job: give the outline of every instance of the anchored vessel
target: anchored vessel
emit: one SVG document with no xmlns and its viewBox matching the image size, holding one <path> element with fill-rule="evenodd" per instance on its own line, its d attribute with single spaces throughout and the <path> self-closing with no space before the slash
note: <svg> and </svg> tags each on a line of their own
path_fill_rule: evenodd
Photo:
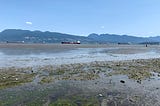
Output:
<svg viewBox="0 0 160 106">
<path fill-rule="evenodd" d="M 63 44 L 80 44 L 80 41 L 75 41 L 77 42 L 60 42 Z"/>
</svg>

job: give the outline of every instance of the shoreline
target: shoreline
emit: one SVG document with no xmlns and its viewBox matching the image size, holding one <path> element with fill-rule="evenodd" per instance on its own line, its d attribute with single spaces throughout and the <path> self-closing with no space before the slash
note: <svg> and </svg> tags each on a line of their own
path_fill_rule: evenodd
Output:
<svg viewBox="0 0 160 106">
<path fill-rule="evenodd" d="M 26 45 L 21 44 L 17 46 L 17 44 L 14 45 L 10 44 L 9 45 L 3 44 L 5 45 L 0 45 L 0 67 L 13 67 L 11 66 L 20 67 L 36 66 L 43 65 L 53 65 L 51 64 L 60 65 L 66 64 L 81 63 L 89 63 L 95 61 L 119 61 L 124 60 L 141 59 L 160 58 L 160 51 L 159 53 L 160 47 L 158 46 L 151 46 L 147 47 L 147 48 L 141 45 L 98 45 L 100 46 L 94 45 L 45 45 L 46 44 L 40 45 L 36 45 L 38 44 L 32 45 Z"/>
<path fill-rule="evenodd" d="M 142 59 L 151 59 L 160 58 L 160 57 L 159 53 L 153 52 L 138 53 L 134 54 L 119 54 L 103 53 L 97 54 L 98 53 L 87 54 L 89 53 L 84 50 L 85 52 L 81 54 L 73 54 L 71 53 L 76 53 L 80 50 L 76 50 L 71 52 L 65 53 L 60 54 L 62 53 L 48 54 L 46 57 L 46 54 L 32 55 L 25 55 L 19 56 L 5 55 L 0 58 L 0 67 L 34 67 L 41 66 L 52 65 L 56 65 L 71 64 L 79 63 L 81 64 L 85 63 L 89 63 L 97 61 L 101 62 L 106 61 L 123 61 L 127 60 Z"/>
</svg>

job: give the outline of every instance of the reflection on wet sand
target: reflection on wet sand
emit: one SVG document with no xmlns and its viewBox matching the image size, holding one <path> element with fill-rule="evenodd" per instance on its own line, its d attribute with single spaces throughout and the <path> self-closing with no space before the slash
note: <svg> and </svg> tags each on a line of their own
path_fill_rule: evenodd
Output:
<svg viewBox="0 0 160 106">
<path fill-rule="evenodd" d="M 88 48 L 87 49 L 88 45 L 84 45 L 81 47 L 80 45 L 80 48 L 72 46 L 64 46 L 64 48 L 61 44 L 60 48 L 58 44 L 58 46 L 53 45 L 45 46 L 43 44 L 42 48 L 41 45 L 37 47 L 37 45 L 34 49 L 35 44 L 34 46 L 30 45 L 25 48 L 21 44 L 20 47 L 16 45 L 12 49 L 9 45 L 9 49 L 8 47 L 4 47 L 0 49 L 0 67 L 7 67 L 14 66 L 18 67 L 46 65 L 50 65 L 54 64 L 59 65 L 64 64 L 83 63 L 87 63 L 95 61 L 119 61 L 123 60 L 142 59 L 157 58 L 160 56 L 158 51 L 158 47 L 153 47 L 155 46 L 148 48 L 141 46 L 143 45 L 135 46 L 116 46 L 114 45 L 110 46 L 106 46 L 106 48 L 103 44 L 102 47 L 93 46 L 93 48 Z"/>
</svg>

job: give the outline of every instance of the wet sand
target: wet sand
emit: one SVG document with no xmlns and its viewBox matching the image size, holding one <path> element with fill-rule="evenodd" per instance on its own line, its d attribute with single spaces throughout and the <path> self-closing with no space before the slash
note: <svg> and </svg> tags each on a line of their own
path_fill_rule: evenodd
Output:
<svg viewBox="0 0 160 106">
<path fill-rule="evenodd" d="M 66 52 L 71 50 L 84 49 L 95 49 L 95 51 L 92 53 L 96 53 L 96 48 L 97 49 L 104 49 L 104 50 L 100 52 L 103 53 L 120 54 L 130 54 L 143 53 L 151 51 L 156 51 L 156 52 L 160 50 L 160 46 L 158 45 L 148 45 L 148 47 L 145 47 L 145 45 L 127 45 L 109 44 L 79 44 L 81 45 L 73 44 L 27 44 L 5 43 L 0 43 L 0 52 L 1 52 L 7 55 L 26 55 L 33 54 L 50 53 L 50 54 L 55 53 Z"/>
<path fill-rule="evenodd" d="M 147 48 L 143 45 L 92 45 L 71 45 L 51 44 L 2 44 L 0 46 L 0 67 L 27 67 L 31 66 L 31 67 L 35 66 L 52 65 L 61 65 L 66 64 L 83 63 L 87 63 L 97 61 L 120 61 L 124 60 L 141 59 L 145 59 L 156 58 L 160 57 L 159 52 L 160 47 L 158 46 L 148 46 Z"/>
<path fill-rule="evenodd" d="M 39 106 L 55 106 L 59 105 L 84 106 L 86 105 L 105 106 L 159 106 L 160 104 L 159 98 L 160 98 L 160 67 L 159 51 L 159 46 L 150 46 L 147 48 L 143 45 L 102 45 L 99 47 L 96 45 L 87 46 L 89 45 L 60 45 L 62 50 L 57 52 L 54 51 L 50 52 L 47 51 L 46 45 L 35 47 L 38 45 L 16 45 L 15 48 L 11 45 L 4 45 L 0 45 L 1 51 L 1 56 L 11 57 L 7 61 L 10 63 L 4 64 L 1 62 L 0 75 L 0 105 L 5 106 L 10 106 L 25 105 L 32 106 L 30 105 Z M 14 51 L 16 47 L 21 53 L 9 54 L 5 51 L 9 50 Z M 26 52 L 26 48 L 30 51 L 33 47 L 32 55 L 28 54 L 28 52 L 22 53 L 21 46 Z M 53 59 L 57 55 L 58 55 L 57 59 L 61 60 L 60 64 L 55 64 L 59 61 Z M 60 48 L 55 45 L 47 45 L 47 47 L 55 47 Z M 72 57 L 72 53 L 80 53 L 77 55 Z M 45 48 L 47 53 L 41 53 Z M 40 50 L 38 55 L 34 50 Z M 33 59 L 33 57 L 39 58 L 39 60 Z M 67 50 L 63 50 L 68 46 Z M 77 56 L 82 56 L 76 59 Z M 6 58 L 1 57 L 1 59 L 6 59 Z M 19 65 L 24 66 L 19 68 Z M 25 60 L 26 56 L 28 60 Z M 83 61 L 80 61 L 81 57 Z M 16 63 L 14 59 L 17 59 Z M 86 61 L 90 59 L 92 61 Z M 35 62 L 35 65 L 31 60 Z M 72 60 L 72 63 L 68 62 Z"/>
</svg>

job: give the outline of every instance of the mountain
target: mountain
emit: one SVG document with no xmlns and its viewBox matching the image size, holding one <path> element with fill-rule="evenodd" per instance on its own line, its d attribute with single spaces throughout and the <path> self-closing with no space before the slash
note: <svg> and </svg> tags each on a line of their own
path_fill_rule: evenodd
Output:
<svg viewBox="0 0 160 106">
<path fill-rule="evenodd" d="M 99 35 L 94 33 L 92 34 L 91 34 L 87 37 L 93 39 L 94 41 L 101 42 L 106 42 L 119 43 L 117 42 L 122 43 L 137 43 L 146 42 L 150 42 L 155 41 L 149 38 L 137 37 L 125 35 L 121 35 L 111 34 L 101 34 Z"/>
<path fill-rule="evenodd" d="M 87 36 L 88 37 L 73 35 L 67 34 L 55 32 L 52 32 L 46 31 L 47 32 L 37 31 L 23 30 L 19 29 L 7 29 L 1 32 L 0 33 L 0 42 L 17 42 L 34 43 L 61 43 L 63 41 L 73 42 L 76 41 L 81 41 L 81 43 L 137 43 L 160 42 L 160 36 L 152 37 L 138 37 L 125 35 L 107 34 L 96 34 L 94 33 Z"/>
<path fill-rule="evenodd" d="M 149 39 L 156 42 L 160 42 L 160 36 L 155 36 L 157 37 L 150 37 Z"/>
<path fill-rule="evenodd" d="M 17 29 L 9 29 L 2 31 L 0 34 L 0 41 L 3 42 L 9 41 L 10 42 L 23 41 L 29 43 L 45 43 L 43 42 L 48 43 L 59 43 L 63 41 L 82 41 L 82 43 L 85 43 L 92 42 L 89 38 L 81 36 L 77 36 L 68 34 L 59 33 L 55 32 L 51 32 L 47 31 L 46 32 L 36 31 L 23 30 Z"/>
</svg>

